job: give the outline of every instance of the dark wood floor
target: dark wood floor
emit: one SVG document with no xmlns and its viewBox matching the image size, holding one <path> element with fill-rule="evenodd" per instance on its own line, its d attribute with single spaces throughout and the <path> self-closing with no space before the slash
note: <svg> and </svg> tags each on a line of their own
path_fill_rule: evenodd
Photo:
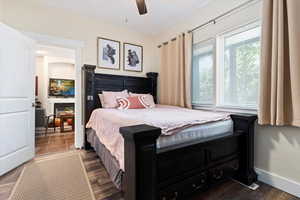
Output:
<svg viewBox="0 0 300 200">
<path fill-rule="evenodd" d="M 48 134 L 45 136 L 41 135 L 43 136 L 36 137 L 35 144 L 36 142 L 36 155 L 39 156 L 41 155 L 54 153 L 63 152 L 71 150 L 75 150 L 74 143 L 74 132 L 67 132 L 65 133 Z"/>
<path fill-rule="evenodd" d="M 253 191 L 233 181 L 228 181 L 206 192 L 194 196 L 187 200 L 300 200 L 300 199 L 263 183 L 258 183 L 261 187 L 255 191 Z M 90 182 L 96 198 L 96 200 L 123 200 L 121 192 L 116 189 L 110 180 L 109 176 L 100 160 L 94 151 L 88 151 L 78 150 L 80 153 L 84 163 L 88 176 Z M 38 156 L 65 151 L 74 150 L 74 134 L 64 134 L 66 135 L 61 135 L 42 137 L 38 137 L 36 141 L 37 153 Z M 0 178 L 0 200 L 7 200 L 10 193 L 22 170 L 23 165 Z"/>
<path fill-rule="evenodd" d="M 206 192 L 198 194 L 191 198 L 185 200 L 300 200 L 300 199 L 261 182 L 258 182 L 260 188 L 254 191 L 251 190 L 245 187 L 240 184 L 233 181 L 228 181 Z M 111 182 L 107 173 L 103 165 L 98 157 L 95 152 L 90 151 L 90 152 L 83 151 L 82 155 L 91 184 L 95 195 L 97 200 L 121 200 L 121 192 L 117 191 Z"/>
<path fill-rule="evenodd" d="M 96 200 L 123 200 L 122 196 L 123 198 L 122 192 L 116 189 L 102 163 L 96 153 L 91 151 L 87 152 L 88 151 L 81 151 L 81 156 L 83 160 L 88 176 L 91 185 L 95 196 Z"/>
<path fill-rule="evenodd" d="M 217 187 L 212 189 L 208 191 L 197 195 L 196 196 L 188 200 L 298 200 L 300 199 L 296 197 L 284 192 L 270 186 L 261 182 L 257 182 L 260 186 L 257 190 L 253 191 L 233 181 L 229 181 L 227 182 L 222 184 Z"/>
</svg>

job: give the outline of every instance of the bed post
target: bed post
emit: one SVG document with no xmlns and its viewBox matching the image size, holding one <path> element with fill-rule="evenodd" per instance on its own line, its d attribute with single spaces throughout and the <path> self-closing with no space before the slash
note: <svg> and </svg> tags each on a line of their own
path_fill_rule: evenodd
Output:
<svg viewBox="0 0 300 200">
<path fill-rule="evenodd" d="M 154 98 L 155 103 L 159 102 L 157 100 L 157 85 L 158 73 L 154 72 L 148 72 L 146 75 L 148 79 L 149 77 L 152 81 L 152 89 L 151 87 L 152 94 Z"/>
<path fill-rule="evenodd" d="M 123 183 L 124 192 L 125 200 L 157 200 L 157 151 L 156 142 L 157 138 L 161 135 L 161 129 L 147 125 L 136 125 L 138 126 L 121 127 L 120 132 L 124 138 L 125 146 L 124 152 L 125 154 L 125 175 Z"/>
<path fill-rule="evenodd" d="M 90 116 L 94 108 L 94 84 L 95 72 L 96 66 L 92 65 L 85 65 L 82 67 L 84 74 L 84 86 L 85 90 L 84 97 L 84 111 L 85 115 L 84 116 L 84 120 L 83 120 L 85 124 L 84 125 L 88 122 Z M 84 148 L 87 150 L 92 148 L 90 144 L 87 140 L 87 134 L 85 133 L 84 139 L 85 141 Z"/>
<path fill-rule="evenodd" d="M 240 169 L 235 179 L 242 183 L 246 185 L 250 185 L 255 182 L 257 181 L 257 175 L 254 169 L 254 130 L 255 122 L 257 118 L 257 115 L 245 114 L 232 114 L 231 117 L 234 123 L 234 132 L 237 133 L 241 133 L 239 144 L 240 154 L 241 152 L 240 159 Z"/>
</svg>

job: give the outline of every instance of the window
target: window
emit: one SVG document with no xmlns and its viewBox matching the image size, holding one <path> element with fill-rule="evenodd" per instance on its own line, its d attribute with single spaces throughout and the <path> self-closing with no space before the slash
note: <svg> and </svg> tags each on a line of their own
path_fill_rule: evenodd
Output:
<svg viewBox="0 0 300 200">
<path fill-rule="evenodd" d="M 259 79 L 260 63 L 260 26 L 256 23 L 255 23 L 218 36 L 216 37 L 217 45 L 214 45 L 214 40 L 194 44 L 193 63 L 193 96 L 192 103 L 196 106 L 201 106 L 210 105 L 216 107 L 221 107 L 245 109 L 256 109 L 258 104 Z M 215 46 L 217 47 L 215 51 Z"/>
<path fill-rule="evenodd" d="M 193 94 L 192 103 L 195 104 L 207 104 L 209 105 L 214 104 L 214 40 L 207 40 L 209 41 L 202 42 L 195 45 L 194 44 L 193 51 L 193 86 L 192 91 L 193 89 Z"/>
</svg>

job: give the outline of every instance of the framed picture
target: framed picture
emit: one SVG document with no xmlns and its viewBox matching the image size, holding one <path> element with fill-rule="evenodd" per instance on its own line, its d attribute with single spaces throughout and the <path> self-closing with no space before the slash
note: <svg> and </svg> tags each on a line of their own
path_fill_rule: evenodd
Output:
<svg viewBox="0 0 300 200">
<path fill-rule="evenodd" d="M 120 50 L 121 46 L 119 41 L 112 40 L 104 38 L 98 37 L 97 41 L 98 51 L 98 67 L 108 69 L 120 70 Z"/>
<path fill-rule="evenodd" d="M 143 72 L 143 48 L 142 46 L 128 43 L 124 43 L 124 70 L 129 71 Z"/>
</svg>

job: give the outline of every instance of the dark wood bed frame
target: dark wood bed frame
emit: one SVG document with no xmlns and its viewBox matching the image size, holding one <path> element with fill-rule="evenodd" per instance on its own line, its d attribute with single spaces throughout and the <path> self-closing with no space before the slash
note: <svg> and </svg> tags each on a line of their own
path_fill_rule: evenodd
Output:
<svg viewBox="0 0 300 200">
<path fill-rule="evenodd" d="M 156 148 L 156 140 L 161 134 L 161 129 L 143 124 L 135 126 L 125 127 L 120 128 L 120 132 L 124 138 L 125 144 L 125 173 L 123 183 L 124 194 L 125 200 L 162 200 L 185 199 L 193 193 L 205 190 L 221 182 L 230 178 L 234 179 L 246 185 L 250 185 L 257 180 L 257 175 L 254 170 L 254 126 L 257 116 L 248 114 L 231 114 L 234 125 L 234 134 L 220 138 L 203 141 L 187 146 L 167 151 L 162 151 Z M 103 91 L 121 91 L 125 89 L 137 93 L 151 93 L 157 102 L 157 73 L 147 73 L 147 77 L 140 77 L 100 74 L 95 73 L 96 66 L 87 65 L 83 66 L 85 89 L 84 99 L 85 105 L 85 122 L 87 122 L 93 110 L 102 106 L 97 95 Z M 85 148 L 89 150 L 90 146 L 85 136 Z"/>
</svg>

